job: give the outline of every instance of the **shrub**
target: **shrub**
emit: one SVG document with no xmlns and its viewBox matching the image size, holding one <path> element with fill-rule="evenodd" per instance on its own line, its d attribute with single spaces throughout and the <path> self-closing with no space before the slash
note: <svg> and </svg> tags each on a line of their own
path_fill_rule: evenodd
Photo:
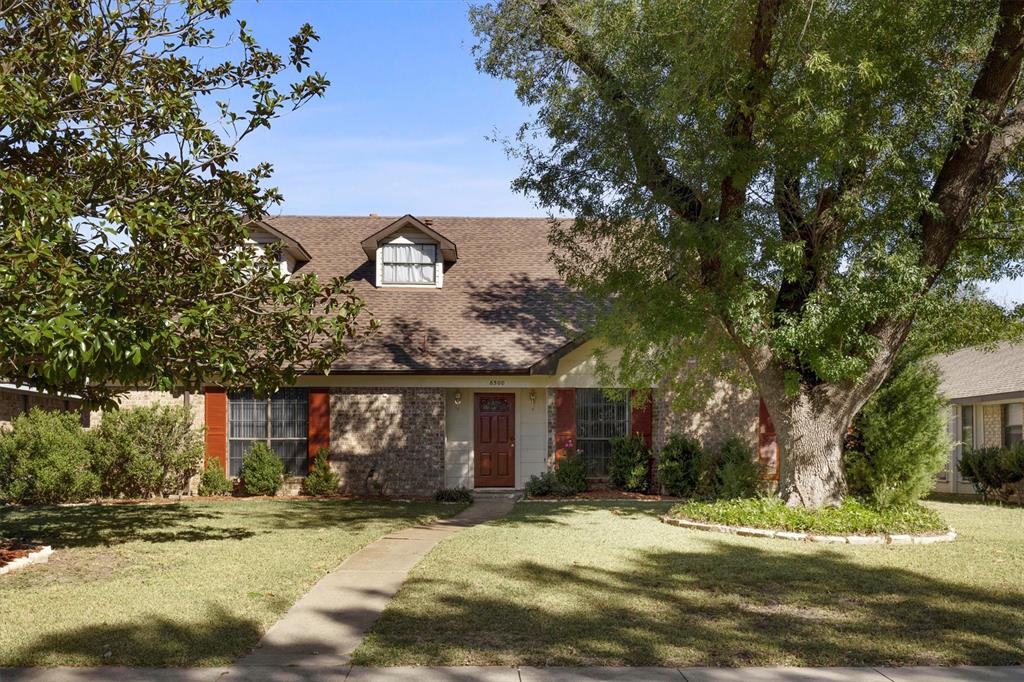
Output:
<svg viewBox="0 0 1024 682">
<path fill-rule="evenodd" d="M 473 496 L 471 491 L 464 487 L 456 488 L 443 488 L 436 491 L 434 496 L 435 502 L 462 503 L 468 504 L 473 502 Z"/>
<path fill-rule="evenodd" d="M 1013 492 L 1012 485 L 1024 480 L 1024 446 L 1019 445 L 1012 448 L 983 448 L 963 452 L 958 467 L 961 475 L 971 481 L 976 491 L 985 498 L 994 496 L 1003 501 L 1008 501 Z M 1018 493 L 1024 496 L 1024 489 Z"/>
<path fill-rule="evenodd" d="M 244 455 L 240 473 L 240 478 L 244 491 L 249 495 L 265 495 L 272 496 L 279 490 L 282 484 L 284 471 L 284 464 L 265 442 L 256 442 L 248 452 Z"/>
<path fill-rule="evenodd" d="M 220 461 L 216 459 L 210 459 L 206 463 L 200 482 L 198 491 L 200 495 L 209 496 L 230 494 L 233 489 L 233 484 L 226 476 Z"/>
<path fill-rule="evenodd" d="M 631 492 L 644 492 L 648 489 L 649 479 L 650 451 L 644 444 L 642 437 L 637 435 L 613 439 L 611 458 L 609 465 L 609 479 L 612 486 L 616 488 Z"/>
<path fill-rule="evenodd" d="M 325 447 L 321 447 L 316 453 L 313 466 L 303 483 L 303 490 L 307 495 L 320 496 L 337 494 L 340 482 L 338 475 L 330 468 L 329 457 L 329 450 Z"/>
<path fill-rule="evenodd" d="M 550 495 L 561 497 L 571 497 L 588 489 L 585 463 L 582 457 L 574 450 L 568 450 L 556 463 L 552 469 L 539 475 L 532 476 L 525 486 L 525 492 L 528 497 L 542 497 Z"/>
<path fill-rule="evenodd" d="M 722 445 L 715 460 L 714 479 L 714 496 L 721 499 L 752 498 L 757 492 L 760 485 L 762 470 L 760 463 L 754 458 L 754 452 L 751 447 L 738 438 L 733 437 L 726 440 Z"/>
<path fill-rule="evenodd" d="M 139 498 L 188 492 L 189 480 L 199 472 L 203 456 L 203 444 L 201 432 L 193 428 L 191 410 L 183 406 L 155 405 L 107 412 L 95 431 L 93 463 L 101 483 L 101 494 L 105 497 L 122 497 Z"/>
<path fill-rule="evenodd" d="M 933 487 L 936 474 L 945 464 L 951 445 L 947 434 L 944 414 L 945 402 L 939 393 L 939 376 L 936 367 L 929 363 L 911 363 L 893 375 L 865 405 L 855 420 L 853 429 L 860 437 L 851 439 L 856 444 L 844 452 L 844 463 L 850 492 L 879 508 L 906 504 L 919 499 Z"/>
<path fill-rule="evenodd" d="M 98 496 L 100 489 L 99 479 L 91 468 L 90 453 L 91 436 L 82 429 L 77 415 L 43 410 L 34 407 L 28 414 L 16 417 L 10 431 L 0 433 L 0 499 L 12 503 L 35 504 L 48 504 L 83 501 Z"/>
<path fill-rule="evenodd" d="M 659 476 L 666 493 L 676 496 L 687 497 L 695 495 L 702 479 L 702 475 L 705 465 L 705 456 L 700 442 L 691 437 L 673 434 L 668 439 L 659 456 Z"/>
</svg>

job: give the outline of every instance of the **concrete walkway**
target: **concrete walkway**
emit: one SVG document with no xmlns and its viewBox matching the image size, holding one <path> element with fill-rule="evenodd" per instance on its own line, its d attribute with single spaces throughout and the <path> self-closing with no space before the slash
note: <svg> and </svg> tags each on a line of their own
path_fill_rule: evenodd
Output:
<svg viewBox="0 0 1024 682">
<path fill-rule="evenodd" d="M 285 615 L 268 630 L 253 652 L 236 662 L 239 667 L 308 667 L 343 666 L 405 580 L 410 570 L 440 541 L 468 527 L 504 516 L 513 508 L 515 495 L 478 497 L 472 505 L 454 517 L 423 526 L 413 527 L 384 536 L 350 556 L 295 603 Z"/>
<path fill-rule="evenodd" d="M 422 667 L 368 668 L 343 666 L 314 668 L 306 667 L 250 667 L 235 666 L 228 668 L 184 669 L 100 668 L 0 669 L 0 682 L 215 682 L 251 681 L 256 682 L 667 682 L 1013 682 L 1024 682 L 1024 667 L 966 667 L 848 668 L 663 668 L 623 667 L 592 668 L 478 667 Z"/>
</svg>

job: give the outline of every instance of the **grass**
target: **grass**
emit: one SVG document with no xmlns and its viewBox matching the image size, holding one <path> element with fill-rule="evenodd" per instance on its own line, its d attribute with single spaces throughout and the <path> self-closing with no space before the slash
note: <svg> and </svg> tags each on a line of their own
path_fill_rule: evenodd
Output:
<svg viewBox="0 0 1024 682">
<path fill-rule="evenodd" d="M 711 502 L 685 501 L 670 508 L 670 515 L 686 519 L 727 525 L 789 531 L 839 535 L 866 534 L 920 534 L 945 532 L 949 528 L 934 509 L 918 504 L 910 504 L 882 510 L 877 510 L 849 498 L 841 507 L 813 510 L 787 507 L 781 499 L 772 497 L 746 499 L 722 500 Z"/>
<path fill-rule="evenodd" d="M 249 500 L 168 504 L 25 508 L 0 508 L 0 536 L 19 537 L 53 545 L 56 551 L 48 563 L 0 577 L 0 666 L 106 665 L 203 666 L 227 664 L 252 648 L 261 636 L 311 585 L 351 553 L 384 534 L 408 525 L 453 514 L 462 507 L 451 505 L 340 500 L 306 501 Z"/>
<path fill-rule="evenodd" d="M 354 657 L 358 664 L 727 665 L 1015 664 L 1024 661 L 1024 509 L 964 504 L 926 503 L 961 533 L 956 542 L 923 546 L 829 546 L 690 531 L 658 522 L 669 504 L 523 503 L 503 520 L 472 528 L 444 542 L 419 564 Z"/>
</svg>

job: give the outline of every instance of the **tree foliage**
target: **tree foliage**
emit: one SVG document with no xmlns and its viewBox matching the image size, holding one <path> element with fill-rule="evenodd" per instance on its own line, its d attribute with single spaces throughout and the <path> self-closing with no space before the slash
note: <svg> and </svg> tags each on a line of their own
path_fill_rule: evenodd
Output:
<svg viewBox="0 0 1024 682">
<path fill-rule="evenodd" d="M 536 114 L 507 145 L 524 167 L 514 186 L 557 214 L 576 216 L 556 223 L 551 234 L 556 264 L 569 283 L 606 305 L 594 332 L 624 353 L 612 380 L 636 386 L 678 375 L 683 394 L 702 376 L 730 372 L 727 356 L 738 356 L 766 402 L 781 438 L 783 495 L 795 504 L 837 503 L 845 488 L 841 467 L 841 435 L 856 413 L 883 381 L 915 326 L 929 331 L 920 342 L 942 347 L 958 324 L 956 302 L 973 282 L 1021 274 L 1024 255 L 1021 190 L 1024 107 L 1019 76 L 1024 49 L 1024 4 L 1015 1 L 879 0 L 833 3 L 808 0 L 752 0 L 725 2 L 569 0 L 503 0 L 473 8 L 480 70 L 516 83 L 518 97 Z M 980 316 L 975 321 L 990 331 L 999 316 Z"/>
<path fill-rule="evenodd" d="M 317 71 L 283 82 L 285 71 L 308 71 L 311 44 L 319 38 L 307 23 L 292 37 L 286 58 L 261 47 L 243 21 L 237 23 L 232 41 L 222 31 L 230 19 L 231 0 L 100 0 L 93 2 L 27 0 L 0 4 L 0 248 L 0 357 L 2 378 L 49 390 L 75 392 L 95 402 L 107 401 L 120 385 L 196 386 L 208 378 L 270 390 L 304 371 L 326 369 L 366 328 L 357 321 L 363 305 L 343 280 L 319 281 L 313 276 L 287 277 L 280 272 L 273 249 L 260 250 L 247 241 L 252 221 L 262 218 L 282 197 L 266 183 L 273 169 L 266 163 L 239 169 L 236 147 L 247 135 L 269 127 L 277 116 L 323 94 L 329 81 Z M 238 54 L 236 59 L 217 60 L 224 46 Z"/>
</svg>

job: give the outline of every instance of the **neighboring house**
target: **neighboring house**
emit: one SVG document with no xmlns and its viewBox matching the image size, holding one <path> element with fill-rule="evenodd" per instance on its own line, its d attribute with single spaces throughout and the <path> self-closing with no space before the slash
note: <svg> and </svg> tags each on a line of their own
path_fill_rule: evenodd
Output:
<svg viewBox="0 0 1024 682">
<path fill-rule="evenodd" d="M 942 492 L 973 493 L 974 489 L 969 481 L 960 476 L 957 465 L 965 450 L 983 447 L 1008 447 L 1022 442 L 1024 427 L 1024 345 L 1004 343 L 991 352 L 976 348 L 968 348 L 934 358 L 942 377 L 940 390 L 950 403 L 948 419 L 950 436 L 954 443 L 946 469 L 940 475 L 935 489 Z"/>
<path fill-rule="evenodd" d="M 283 216 L 267 220 L 253 234 L 257 243 L 282 242 L 282 267 L 289 272 L 347 277 L 382 326 L 381 331 L 336 363 L 328 375 L 306 375 L 268 400 L 210 385 L 190 402 L 203 413 L 208 458 L 220 459 L 230 476 L 238 475 L 244 452 L 256 441 L 266 441 L 283 460 L 290 475 L 304 475 L 315 451 L 326 446 L 346 492 L 428 496 L 441 487 L 521 488 L 530 477 L 547 469 L 559 453 L 574 447 L 583 454 L 591 478 L 606 477 L 611 438 L 637 432 L 657 451 L 671 433 L 690 433 L 712 446 L 735 434 L 758 447 L 769 465 L 778 465 L 772 429 L 752 392 L 721 383 L 703 411 L 673 412 L 670 395 L 657 387 L 615 400 L 601 391 L 591 342 L 583 342 L 562 323 L 585 312 L 560 279 L 551 263 L 547 219 L 435 217 L 435 218 Z M 138 403 L 142 394 L 131 393 L 127 400 Z M 142 402 L 163 397 L 147 392 Z"/>
<path fill-rule="evenodd" d="M 52 411 L 62 411 L 79 413 L 81 409 L 81 401 L 78 396 L 63 396 L 48 394 L 33 388 L 12 384 L 0 383 L 0 428 L 9 428 L 14 419 L 22 414 L 28 413 L 31 409 L 36 408 Z M 89 426 L 89 413 L 83 412 L 81 416 L 82 425 Z"/>
</svg>

